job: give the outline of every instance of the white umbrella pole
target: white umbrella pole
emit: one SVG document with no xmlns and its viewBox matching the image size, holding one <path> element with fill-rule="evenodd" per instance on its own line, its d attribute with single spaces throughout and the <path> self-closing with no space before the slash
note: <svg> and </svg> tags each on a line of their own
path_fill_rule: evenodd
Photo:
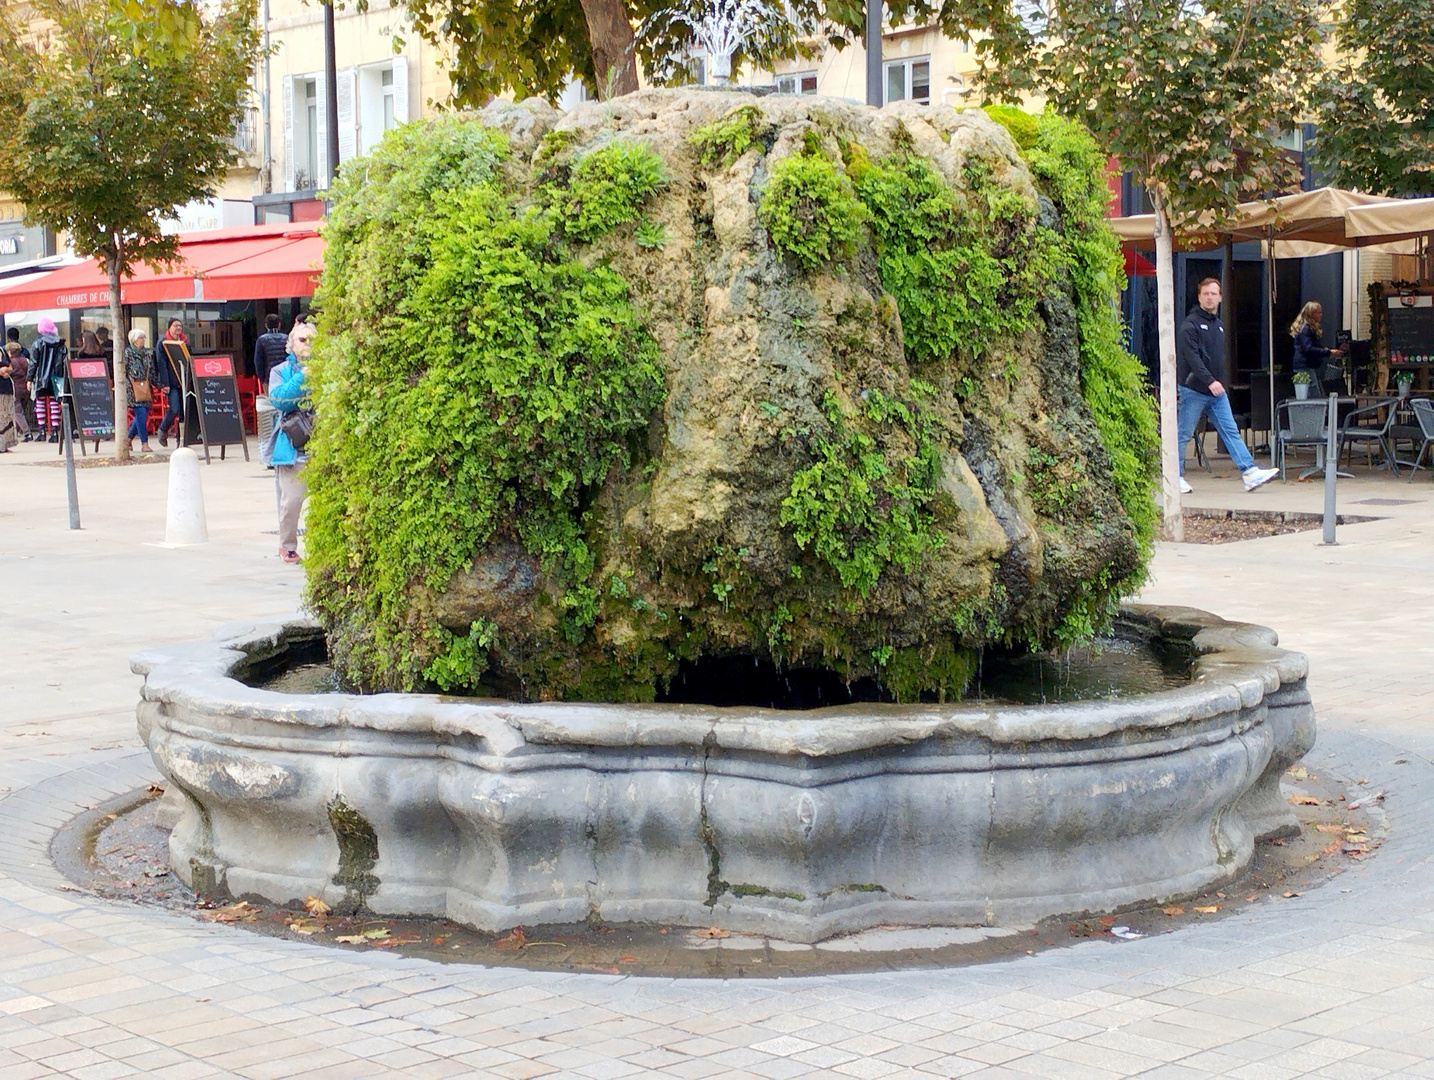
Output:
<svg viewBox="0 0 1434 1080">
<path fill-rule="evenodd" d="M 1267 243 L 1266 288 L 1265 288 L 1268 353 L 1269 406 L 1270 416 L 1269 449 L 1272 468 L 1276 462 L 1277 430 L 1277 406 L 1275 395 L 1274 342 L 1275 338 L 1273 305 L 1275 294 L 1275 244 L 1272 228 Z"/>
</svg>

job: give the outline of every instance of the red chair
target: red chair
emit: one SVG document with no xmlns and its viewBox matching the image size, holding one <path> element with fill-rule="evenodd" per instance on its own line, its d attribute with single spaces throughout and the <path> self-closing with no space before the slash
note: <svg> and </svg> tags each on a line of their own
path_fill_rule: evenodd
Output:
<svg viewBox="0 0 1434 1080">
<path fill-rule="evenodd" d="M 243 423 L 247 434 L 257 435 L 257 419 L 256 398 L 263 393 L 262 381 L 257 377 L 237 377 L 236 382 Z"/>
</svg>

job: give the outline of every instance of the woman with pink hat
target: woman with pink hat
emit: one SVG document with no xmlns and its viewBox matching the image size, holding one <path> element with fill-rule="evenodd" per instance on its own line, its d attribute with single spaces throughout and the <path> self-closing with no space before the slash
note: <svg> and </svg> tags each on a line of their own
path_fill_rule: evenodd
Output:
<svg viewBox="0 0 1434 1080">
<path fill-rule="evenodd" d="M 57 392 L 57 385 L 62 383 L 66 373 L 67 350 L 59 336 L 55 321 L 42 317 L 37 324 L 39 336 L 32 346 L 31 376 L 37 422 L 44 438 L 47 433 L 50 442 L 59 442 L 62 427 L 61 402 Z"/>
</svg>

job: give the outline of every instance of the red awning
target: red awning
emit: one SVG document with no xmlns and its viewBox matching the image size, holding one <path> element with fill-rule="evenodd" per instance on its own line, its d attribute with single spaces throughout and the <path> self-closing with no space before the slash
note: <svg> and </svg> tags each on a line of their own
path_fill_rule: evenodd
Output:
<svg viewBox="0 0 1434 1080">
<path fill-rule="evenodd" d="M 326 242 L 312 233 L 306 236 L 289 239 L 283 246 L 260 251 L 222 267 L 207 275 L 203 283 L 205 300 L 241 300 L 280 297 L 312 296 L 322 268 Z"/>
<path fill-rule="evenodd" d="M 121 303 L 128 304 L 186 301 L 271 298 L 312 295 L 322 259 L 323 243 L 312 225 L 284 223 L 180 234 L 180 259 L 170 271 L 157 271 L 142 265 L 121 283 Z M 58 270 L 39 280 L 19 283 L 8 289 L 0 289 L 0 313 L 38 309 L 96 307 L 109 304 L 108 280 L 100 264 L 91 260 Z M 234 286 L 219 285 L 227 268 L 246 262 L 273 272 L 275 279 L 265 283 L 256 273 L 246 271 Z M 289 251 L 292 259 L 281 258 L 258 264 L 255 260 Z"/>
<path fill-rule="evenodd" d="M 1141 276 L 1147 276 L 1152 277 L 1156 276 L 1156 266 L 1146 258 L 1133 250 L 1125 249 L 1124 254 L 1126 277 Z"/>
</svg>

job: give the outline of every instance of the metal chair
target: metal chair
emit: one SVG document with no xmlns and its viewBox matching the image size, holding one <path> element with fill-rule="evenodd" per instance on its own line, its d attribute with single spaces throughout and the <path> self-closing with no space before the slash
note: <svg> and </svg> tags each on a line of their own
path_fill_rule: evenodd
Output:
<svg viewBox="0 0 1434 1080">
<path fill-rule="evenodd" d="M 1411 464 L 1410 473 L 1407 482 L 1412 482 L 1415 472 L 1422 467 L 1421 462 L 1427 449 L 1434 443 L 1434 403 L 1426 399 L 1416 398 L 1410 404 L 1422 436 L 1422 442 L 1418 452 Z"/>
<path fill-rule="evenodd" d="M 1347 447 L 1352 457 L 1354 446 L 1361 445 L 1366 449 L 1367 463 L 1372 465 L 1372 451 L 1377 443 L 1384 459 L 1384 465 L 1398 475 L 1398 463 L 1393 452 L 1391 434 L 1396 419 L 1398 399 L 1389 399 L 1349 412 L 1340 426 L 1339 456 L 1343 457 Z M 1376 419 L 1381 408 L 1386 411 L 1383 421 Z M 1376 417 L 1375 422 L 1367 424 L 1362 421 L 1367 417 Z"/>
<path fill-rule="evenodd" d="M 1289 450 L 1301 447 L 1310 447 L 1319 451 L 1326 446 L 1328 409 L 1326 402 L 1321 400 L 1286 400 L 1278 404 L 1275 434 L 1277 453 L 1282 482 L 1286 482 L 1286 463 Z"/>
</svg>

